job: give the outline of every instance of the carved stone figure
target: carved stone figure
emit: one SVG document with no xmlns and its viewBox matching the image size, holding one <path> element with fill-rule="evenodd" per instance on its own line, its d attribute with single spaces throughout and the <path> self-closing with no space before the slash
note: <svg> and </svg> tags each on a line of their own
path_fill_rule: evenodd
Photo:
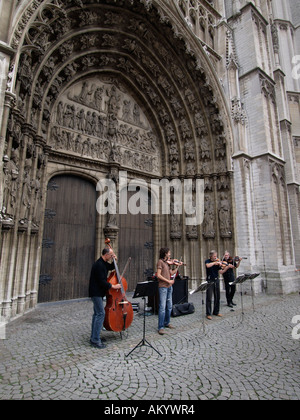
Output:
<svg viewBox="0 0 300 420">
<path fill-rule="evenodd" d="M 19 167 L 19 149 L 15 150 L 12 150 L 11 154 L 11 158 L 4 166 L 4 174 L 5 178 L 4 185 L 4 196 L 2 212 L 8 217 L 14 216 L 16 203 L 16 199 L 18 187 Z"/>
<path fill-rule="evenodd" d="M 214 238 L 216 233 L 214 221 L 215 219 L 215 215 L 213 201 L 211 200 L 210 199 L 208 195 L 205 196 L 204 209 L 203 232 L 203 236 L 206 238 Z"/>
<path fill-rule="evenodd" d="M 32 163 L 31 159 L 26 159 L 25 163 L 24 172 L 23 187 L 21 203 L 20 216 L 20 223 L 23 224 L 27 222 L 29 217 L 29 213 L 31 206 L 32 186 L 32 182 L 30 174 L 31 170 Z"/>
<path fill-rule="evenodd" d="M 226 195 L 223 191 L 220 195 L 219 210 L 219 222 L 220 232 L 222 237 L 230 237 L 232 236 L 231 227 L 231 208 L 230 203 L 226 196 Z"/>
<path fill-rule="evenodd" d="M 37 170 L 36 179 L 32 182 L 32 186 L 35 196 L 34 207 L 32 219 L 33 223 L 34 226 L 38 227 L 40 226 L 42 209 L 42 197 L 43 199 L 41 185 L 42 170 L 41 168 Z"/>
</svg>

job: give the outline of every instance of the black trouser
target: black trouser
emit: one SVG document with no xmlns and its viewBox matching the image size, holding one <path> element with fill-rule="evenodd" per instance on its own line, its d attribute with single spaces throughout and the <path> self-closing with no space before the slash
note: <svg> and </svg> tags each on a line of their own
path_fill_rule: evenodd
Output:
<svg viewBox="0 0 300 420">
<path fill-rule="evenodd" d="M 213 315 L 217 315 L 219 314 L 220 300 L 220 283 L 219 279 L 215 279 L 214 281 L 208 280 L 209 283 L 214 283 L 207 289 L 206 294 L 206 315 L 209 316 L 213 313 L 211 311 L 212 305 L 212 296 L 214 296 L 214 300 Z"/>
<path fill-rule="evenodd" d="M 224 279 L 225 287 L 226 297 L 228 306 L 231 303 L 234 296 L 236 290 L 236 286 L 235 285 L 231 285 L 228 283 L 230 283 L 234 280 L 230 279 Z"/>
</svg>

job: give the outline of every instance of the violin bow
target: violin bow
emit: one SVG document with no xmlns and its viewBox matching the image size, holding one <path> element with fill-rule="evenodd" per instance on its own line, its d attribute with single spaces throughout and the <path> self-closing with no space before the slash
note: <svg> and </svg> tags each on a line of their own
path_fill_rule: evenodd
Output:
<svg viewBox="0 0 300 420">
<path fill-rule="evenodd" d="M 122 279 L 123 278 L 128 267 L 130 263 L 132 258 L 130 256 L 127 261 L 123 271 L 120 278 Z"/>
</svg>

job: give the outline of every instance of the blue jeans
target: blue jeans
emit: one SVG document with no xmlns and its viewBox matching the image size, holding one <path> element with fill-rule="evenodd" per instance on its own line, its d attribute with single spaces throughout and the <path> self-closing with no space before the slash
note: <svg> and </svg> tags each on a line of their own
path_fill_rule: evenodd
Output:
<svg viewBox="0 0 300 420">
<path fill-rule="evenodd" d="M 92 299 L 94 306 L 94 313 L 92 319 L 91 336 L 90 340 L 94 343 L 101 344 L 100 334 L 103 327 L 103 323 L 105 318 L 105 310 L 103 304 L 103 298 L 101 297 L 92 297 Z"/>
<path fill-rule="evenodd" d="M 173 288 L 172 286 L 168 288 L 164 287 L 160 287 L 159 290 L 159 305 L 158 324 L 158 330 L 162 329 L 170 323 L 170 320 L 172 308 L 172 294 Z"/>
</svg>

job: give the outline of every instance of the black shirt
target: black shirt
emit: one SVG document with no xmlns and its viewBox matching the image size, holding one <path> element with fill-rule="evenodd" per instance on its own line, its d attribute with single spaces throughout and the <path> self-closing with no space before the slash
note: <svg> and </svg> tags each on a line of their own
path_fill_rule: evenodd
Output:
<svg viewBox="0 0 300 420">
<path fill-rule="evenodd" d="M 224 280 L 227 282 L 233 282 L 235 279 L 233 268 L 228 268 L 228 269 L 223 275 Z M 238 266 L 237 265 L 236 262 L 233 263 L 234 267 Z"/>
<path fill-rule="evenodd" d="M 210 268 L 206 267 L 207 280 L 209 281 L 210 280 L 212 281 L 218 278 L 218 273 L 222 268 L 218 265 L 214 265 Z M 208 264 L 214 262 L 210 259 L 207 259 L 205 262 L 205 264 Z"/>
<path fill-rule="evenodd" d="M 114 263 L 109 263 L 104 261 L 101 256 L 93 265 L 91 271 L 89 287 L 89 297 L 104 297 L 109 289 L 111 288 L 111 284 L 107 280 L 108 271 L 115 269 Z"/>
</svg>

